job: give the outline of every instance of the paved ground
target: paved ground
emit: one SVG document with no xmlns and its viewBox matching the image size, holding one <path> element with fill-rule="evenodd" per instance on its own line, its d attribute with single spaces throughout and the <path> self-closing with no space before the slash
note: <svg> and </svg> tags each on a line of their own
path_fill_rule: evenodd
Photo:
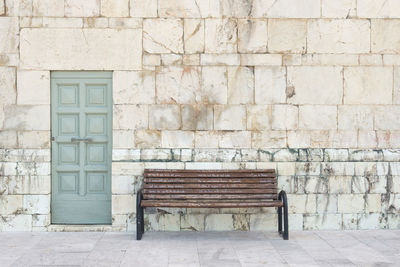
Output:
<svg viewBox="0 0 400 267">
<path fill-rule="evenodd" d="M 87 266 L 135 266 L 139 267 L 154 266 L 180 266 L 184 267 L 199 266 L 233 267 L 238 266 L 248 267 L 263 266 L 400 266 L 400 230 L 393 231 L 381 230 L 379 231 L 343 231 L 291 232 L 291 241 L 285 241 L 279 238 L 276 233 L 254 232 L 183 232 L 145 233 L 143 241 L 135 241 L 133 234 L 88 232 L 78 233 L 0 233 L 0 266 Z"/>
</svg>

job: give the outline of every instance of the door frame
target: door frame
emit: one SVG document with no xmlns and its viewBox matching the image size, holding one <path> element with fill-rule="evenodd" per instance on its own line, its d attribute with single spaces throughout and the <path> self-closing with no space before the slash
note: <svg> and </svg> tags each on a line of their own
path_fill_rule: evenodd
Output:
<svg viewBox="0 0 400 267">
<path fill-rule="evenodd" d="M 113 109 L 114 111 L 113 102 L 113 71 L 107 70 L 91 71 L 93 70 L 79 70 L 75 71 L 67 70 L 66 71 L 60 70 L 50 71 L 50 147 L 50 157 L 51 167 L 50 176 L 51 180 L 50 201 L 50 225 L 86 225 L 95 227 L 99 225 L 103 225 L 112 226 L 112 160 L 113 138 Z M 82 223 L 83 224 L 53 223 L 53 203 L 54 193 L 53 189 L 54 183 L 54 172 L 56 165 L 53 159 L 53 147 L 55 140 L 53 133 L 54 112 L 55 104 L 58 100 L 54 92 L 55 89 L 53 81 L 55 79 L 83 79 L 81 78 L 90 79 L 110 79 L 110 89 L 106 96 L 109 102 L 110 101 L 108 109 L 110 119 L 107 122 L 107 128 L 108 142 L 106 155 L 107 159 L 108 178 L 110 182 L 109 192 L 110 202 L 110 217 L 111 219 L 109 224 L 88 224 Z"/>
</svg>

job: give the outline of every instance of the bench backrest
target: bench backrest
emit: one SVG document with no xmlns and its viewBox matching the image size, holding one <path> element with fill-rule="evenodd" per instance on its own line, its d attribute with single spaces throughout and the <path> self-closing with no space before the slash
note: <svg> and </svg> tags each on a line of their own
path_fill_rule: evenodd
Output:
<svg viewBox="0 0 400 267">
<path fill-rule="evenodd" d="M 276 200 L 278 196 L 277 193 L 277 181 L 274 169 L 254 170 L 177 170 L 155 169 L 145 169 L 144 174 L 143 198 L 146 200 L 156 200 L 160 201 L 165 200 L 209 201 L 215 202 L 222 201 L 261 201 Z"/>
</svg>

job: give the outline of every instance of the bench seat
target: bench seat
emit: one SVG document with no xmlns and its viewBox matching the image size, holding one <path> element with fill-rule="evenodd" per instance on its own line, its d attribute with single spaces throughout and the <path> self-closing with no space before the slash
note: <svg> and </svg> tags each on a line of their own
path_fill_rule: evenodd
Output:
<svg viewBox="0 0 400 267">
<path fill-rule="evenodd" d="M 137 198 L 137 239 L 140 240 L 144 231 L 144 213 L 143 208 L 148 207 L 183 208 L 241 208 L 274 207 L 278 208 L 278 231 L 283 234 L 283 239 L 288 239 L 288 226 L 287 203 L 286 193 L 282 190 L 278 195 L 277 180 L 275 170 L 271 169 L 261 170 L 177 170 L 155 169 L 145 169 L 144 174 L 144 181 L 143 188 L 138 191 Z M 282 233 L 282 208 L 284 212 L 284 230 Z"/>
</svg>

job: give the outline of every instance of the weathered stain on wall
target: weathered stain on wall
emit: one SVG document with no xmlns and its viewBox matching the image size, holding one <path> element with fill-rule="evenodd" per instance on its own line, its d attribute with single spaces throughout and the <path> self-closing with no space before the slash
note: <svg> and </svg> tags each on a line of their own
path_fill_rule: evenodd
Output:
<svg viewBox="0 0 400 267">
<path fill-rule="evenodd" d="M 92 230 L 134 231 L 135 224 L 135 192 L 141 187 L 143 168 L 194 168 L 199 169 L 276 168 L 279 175 L 279 187 L 287 191 L 290 205 L 290 228 L 295 229 L 349 229 L 400 228 L 400 3 L 396 0 L 348 0 L 344 1 L 316 0 L 120 0 L 85 1 L 75 0 L 0 0 L 0 231 L 24 230 L 43 231 L 77 230 L 74 228 L 50 226 L 51 171 L 50 136 L 50 70 L 113 70 L 113 80 L 112 227 L 96 226 Z M 146 213 L 146 230 L 275 230 L 277 221 L 274 209 L 150 209 Z"/>
</svg>

